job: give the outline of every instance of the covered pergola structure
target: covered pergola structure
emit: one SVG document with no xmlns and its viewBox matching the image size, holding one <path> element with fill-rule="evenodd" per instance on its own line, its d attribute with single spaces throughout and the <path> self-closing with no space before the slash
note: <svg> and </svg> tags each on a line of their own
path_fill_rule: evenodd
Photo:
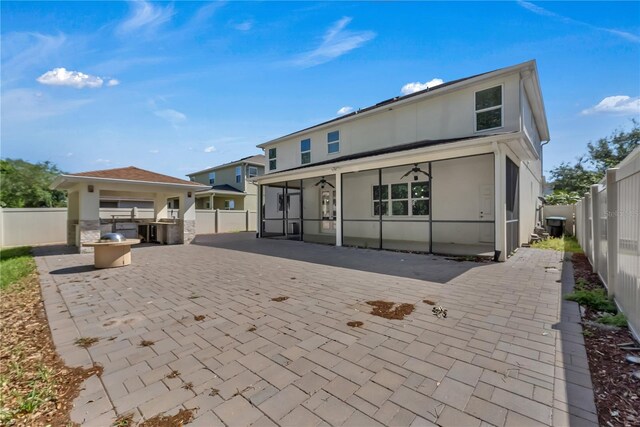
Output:
<svg viewBox="0 0 640 427">
<path fill-rule="evenodd" d="M 195 238 L 195 194 L 208 186 L 141 169 L 132 166 L 129 167 L 59 175 L 51 185 L 51 189 L 66 190 L 68 195 L 67 245 L 76 246 L 80 252 L 92 252 L 93 248 L 86 246 L 85 243 L 96 242 L 104 232 L 116 231 L 116 224 L 132 224 L 134 233 L 138 234 L 138 225 L 154 225 L 162 234 L 161 243 L 182 244 L 190 243 Z M 144 219 L 136 217 L 136 208 L 131 209 L 130 213 L 122 218 L 100 218 L 100 200 L 122 198 L 134 200 L 145 200 L 153 202 L 153 217 Z M 168 199 L 179 200 L 177 209 L 169 210 Z"/>
</svg>

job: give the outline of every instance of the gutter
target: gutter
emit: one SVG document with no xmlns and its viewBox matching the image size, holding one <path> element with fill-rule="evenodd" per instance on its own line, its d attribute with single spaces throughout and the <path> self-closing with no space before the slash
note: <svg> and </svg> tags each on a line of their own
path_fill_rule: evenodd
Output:
<svg viewBox="0 0 640 427">
<path fill-rule="evenodd" d="M 149 181 L 130 180 L 122 179 L 105 178 L 85 176 L 69 175 L 62 174 L 55 178 L 49 188 L 54 190 L 66 182 L 73 183 L 78 183 L 96 181 L 99 183 L 103 182 L 103 183 L 126 184 L 132 185 L 155 186 L 174 188 L 196 190 L 205 188 L 207 185 L 197 184 L 191 184 L 169 183 Z"/>
</svg>

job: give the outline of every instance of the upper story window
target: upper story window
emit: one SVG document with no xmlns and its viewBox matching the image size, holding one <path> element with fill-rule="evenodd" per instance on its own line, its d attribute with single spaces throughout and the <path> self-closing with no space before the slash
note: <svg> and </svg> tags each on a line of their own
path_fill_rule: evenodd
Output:
<svg viewBox="0 0 640 427">
<path fill-rule="evenodd" d="M 242 181 L 242 166 L 237 166 L 235 169 L 235 182 L 237 183 L 241 183 Z"/>
<path fill-rule="evenodd" d="M 301 164 L 307 164 L 311 162 L 311 139 L 305 139 L 300 142 L 301 162 Z"/>
<path fill-rule="evenodd" d="M 338 153 L 340 150 L 340 136 L 339 131 L 332 131 L 327 134 L 328 148 L 328 152 L 329 154 L 334 153 Z"/>
<path fill-rule="evenodd" d="M 482 131 L 502 127 L 502 85 L 475 92 L 475 104 L 476 126 L 476 131 Z"/>
<path fill-rule="evenodd" d="M 188 177 L 190 178 L 190 181 L 194 182 L 195 181 L 195 177 L 193 176 Z"/>
<path fill-rule="evenodd" d="M 248 166 L 248 177 L 250 178 L 258 176 L 258 168 L 254 166 Z"/>
<path fill-rule="evenodd" d="M 216 173 L 214 172 L 210 172 L 208 176 L 209 176 L 209 183 L 214 185 L 216 177 Z"/>
<path fill-rule="evenodd" d="M 268 150 L 269 166 L 269 170 L 275 170 L 277 166 L 277 148 L 271 148 Z"/>
</svg>

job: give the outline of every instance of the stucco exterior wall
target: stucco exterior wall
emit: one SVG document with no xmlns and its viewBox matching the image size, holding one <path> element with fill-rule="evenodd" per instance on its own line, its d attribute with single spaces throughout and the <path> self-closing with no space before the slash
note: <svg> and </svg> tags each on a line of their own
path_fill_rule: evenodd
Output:
<svg viewBox="0 0 640 427">
<path fill-rule="evenodd" d="M 401 106 L 392 106 L 388 109 L 350 121 L 339 122 L 332 126 L 311 131 L 265 146 L 267 173 L 275 172 L 300 166 L 300 140 L 311 138 L 311 164 L 341 156 L 424 140 L 448 139 L 520 130 L 520 80 L 518 72 L 448 93 L 431 97 Z M 475 132 L 475 92 L 492 87 L 498 85 L 503 85 L 503 127 L 483 132 Z M 327 154 L 327 133 L 335 130 L 340 130 L 340 152 L 331 154 Z M 277 170 L 269 170 L 269 148 L 277 148 Z"/>
</svg>

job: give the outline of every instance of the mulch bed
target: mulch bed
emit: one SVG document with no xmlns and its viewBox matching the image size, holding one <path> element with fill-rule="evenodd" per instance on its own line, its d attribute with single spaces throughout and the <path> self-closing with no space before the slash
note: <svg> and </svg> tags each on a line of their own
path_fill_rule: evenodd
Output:
<svg viewBox="0 0 640 427">
<path fill-rule="evenodd" d="M 604 426 L 640 426 L 640 381 L 632 377 L 633 372 L 640 370 L 640 365 L 626 362 L 625 357 L 629 355 L 640 356 L 638 351 L 621 350 L 620 344 L 634 342 L 634 347 L 640 347 L 627 328 L 607 328 L 595 326 L 590 322 L 595 322 L 600 314 L 587 307 L 583 307 L 583 321 L 584 337 L 594 391 L 595 401 L 598 413 L 599 425 Z M 597 274 L 592 273 L 592 268 L 586 256 L 582 254 L 573 254 L 572 259 L 575 280 L 584 279 L 588 284 L 583 285 L 587 289 L 604 288 Z"/>
<path fill-rule="evenodd" d="M 93 375 L 102 375 L 102 367 L 96 366 L 88 369 L 67 367 L 57 353 L 54 346 L 41 298 L 39 280 L 35 272 L 1 292 L 0 335 L 2 339 L 0 347 L 0 399 L 4 414 L 2 424 L 21 426 L 62 426 L 75 425 L 69 420 L 73 401 L 78 395 L 85 379 Z"/>
</svg>

